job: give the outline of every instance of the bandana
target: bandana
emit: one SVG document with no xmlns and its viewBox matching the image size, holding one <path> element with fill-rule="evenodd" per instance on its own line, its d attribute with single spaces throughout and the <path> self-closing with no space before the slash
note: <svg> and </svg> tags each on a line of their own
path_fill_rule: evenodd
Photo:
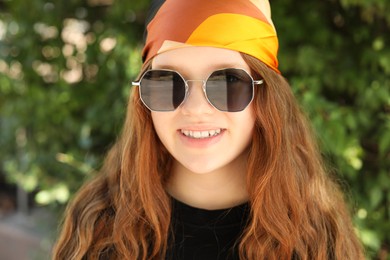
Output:
<svg viewBox="0 0 390 260">
<path fill-rule="evenodd" d="M 270 8 L 268 0 L 168 0 L 164 1 L 157 1 L 157 5 L 152 6 L 152 16 L 147 27 L 146 36 L 146 42 L 142 53 L 144 64 L 158 54 L 171 50 L 188 46 L 204 46 L 222 48 L 237 51 L 248 54 L 258 59 L 275 71 L 279 74 L 277 57 L 278 45 L 278 41 L 276 32 L 273 24 L 271 18 Z"/>
</svg>

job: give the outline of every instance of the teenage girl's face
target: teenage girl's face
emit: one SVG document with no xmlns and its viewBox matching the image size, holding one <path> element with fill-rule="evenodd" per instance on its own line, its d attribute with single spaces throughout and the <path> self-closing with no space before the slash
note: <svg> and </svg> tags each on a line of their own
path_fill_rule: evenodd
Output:
<svg viewBox="0 0 390 260">
<path fill-rule="evenodd" d="M 189 94 L 184 102 L 175 111 L 167 112 L 151 112 L 153 123 L 160 140 L 173 157 L 177 168 L 185 169 L 194 173 L 202 174 L 232 169 L 237 169 L 237 167 L 229 167 L 238 164 L 245 165 L 247 148 L 251 141 L 255 122 L 252 103 L 244 110 L 240 112 L 221 112 L 208 103 L 202 88 L 202 81 L 189 81 Z M 238 52 L 224 49 L 209 47 L 186 47 L 162 53 L 155 57 L 152 64 L 152 69 L 169 69 L 177 71 L 187 80 L 204 80 L 215 70 L 226 68 L 240 68 L 250 72 L 249 67 Z"/>
</svg>

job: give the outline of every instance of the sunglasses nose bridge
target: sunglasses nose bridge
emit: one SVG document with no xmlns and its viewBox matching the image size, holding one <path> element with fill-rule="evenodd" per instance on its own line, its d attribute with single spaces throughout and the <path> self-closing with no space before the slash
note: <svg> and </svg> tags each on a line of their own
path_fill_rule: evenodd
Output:
<svg viewBox="0 0 390 260">
<path fill-rule="evenodd" d="M 208 103 L 210 103 L 211 104 L 207 96 L 206 89 L 207 80 L 196 80 L 190 79 L 192 80 L 185 80 L 185 84 L 187 89 L 186 100 L 188 97 L 194 90 L 193 88 L 190 88 L 190 83 L 192 83 L 191 87 L 193 87 L 193 83 L 194 85 L 197 81 L 198 82 L 201 84 L 203 94 Z"/>
<path fill-rule="evenodd" d="M 201 84 L 203 93 L 206 95 L 206 88 L 205 90 L 207 80 L 195 80 L 197 79 L 193 80 L 192 79 L 190 80 L 185 80 L 185 83 L 187 87 L 188 91 L 189 92 L 190 92 L 189 83 L 195 84 L 193 83 L 200 82 Z"/>
<path fill-rule="evenodd" d="M 189 86 L 189 83 L 202 82 L 202 88 L 204 88 L 206 83 L 206 80 L 185 80 L 186 85 Z"/>
</svg>

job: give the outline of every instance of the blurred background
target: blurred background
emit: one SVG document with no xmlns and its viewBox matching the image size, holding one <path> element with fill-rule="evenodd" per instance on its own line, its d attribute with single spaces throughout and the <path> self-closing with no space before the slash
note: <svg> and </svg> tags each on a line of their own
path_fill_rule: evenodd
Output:
<svg viewBox="0 0 390 260">
<path fill-rule="evenodd" d="M 121 130 L 131 81 L 136 77 L 141 63 L 140 57 L 145 19 L 149 0 L 116 1 L 112 0 L 0 0 L 0 260 L 49 259 L 64 208 L 82 183 L 96 174 L 107 151 L 113 143 Z M 390 2 L 386 0 L 333 0 L 311 1 L 276 0 L 271 2 L 273 17 L 280 39 L 279 59 L 281 72 L 290 82 L 298 100 L 312 121 L 324 156 L 334 177 L 341 183 L 350 206 L 357 232 L 367 250 L 367 259 L 390 259 Z"/>
</svg>

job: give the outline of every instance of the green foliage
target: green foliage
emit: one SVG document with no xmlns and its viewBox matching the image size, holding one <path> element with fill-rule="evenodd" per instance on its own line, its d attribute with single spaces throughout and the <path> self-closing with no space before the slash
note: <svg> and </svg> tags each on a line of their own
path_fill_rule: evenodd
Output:
<svg viewBox="0 0 390 260">
<path fill-rule="evenodd" d="M 122 125 L 129 88 L 129 81 L 135 78 L 140 64 L 140 53 L 147 0 L 131 1 L 95 0 L 45 1 L 0 0 L 0 174 L 5 174 L 10 182 L 17 183 L 29 191 L 38 191 L 36 199 L 41 204 L 64 204 L 84 180 L 100 167 L 104 154 L 115 139 Z M 283 74 L 291 83 L 293 90 L 312 122 L 319 139 L 324 156 L 329 160 L 331 168 L 346 190 L 358 232 L 367 249 L 368 257 L 374 259 L 388 259 L 390 243 L 390 32 L 390 2 L 383 0 L 346 0 L 304 1 L 280 0 L 272 3 L 273 17 L 280 39 L 280 68 Z"/>
<path fill-rule="evenodd" d="M 110 5 L 112 1 L 71 1 L 60 1 L 52 2 L 40 0 L 27 2 L 14 0 L 1 2 L 0 23 L 0 94 L 1 168 L 10 181 L 18 183 L 30 191 L 39 190 L 38 197 L 40 202 L 66 202 L 69 194 L 74 192 L 91 171 L 99 167 L 104 154 L 114 140 L 121 127 L 130 86 L 129 80 L 135 77 L 140 63 L 139 47 L 142 36 L 145 5 L 123 4 Z M 44 194 L 60 194 L 49 198 Z"/>
<path fill-rule="evenodd" d="M 273 17 L 280 36 L 280 56 L 281 70 L 290 81 L 297 97 L 308 114 L 318 135 L 323 152 L 345 188 L 350 194 L 349 198 L 360 236 L 367 248 L 368 257 L 383 259 L 389 258 L 390 230 L 390 92 L 390 3 L 381 0 L 329 1 L 312 2 L 283 0 L 273 4 Z"/>
</svg>

